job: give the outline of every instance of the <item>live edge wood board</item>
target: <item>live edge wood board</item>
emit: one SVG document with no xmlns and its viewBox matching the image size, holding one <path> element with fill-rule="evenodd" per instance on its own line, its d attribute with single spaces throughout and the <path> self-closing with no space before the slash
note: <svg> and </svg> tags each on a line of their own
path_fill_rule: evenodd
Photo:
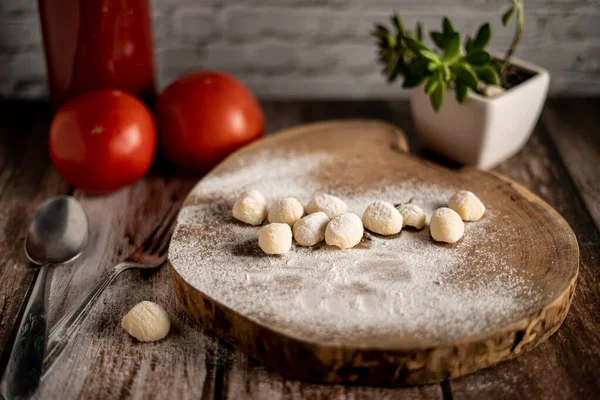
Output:
<svg viewBox="0 0 600 400">
<path fill-rule="evenodd" d="M 301 148 L 300 153 L 325 152 L 339 162 L 338 168 L 311 172 L 311 180 L 331 180 L 331 171 L 343 171 L 353 177 L 344 189 L 361 191 L 375 180 L 398 179 L 399 170 L 404 180 L 410 179 L 475 191 L 494 214 L 503 216 L 502 223 L 496 223 L 493 229 L 502 240 L 487 242 L 481 237 L 480 249 L 493 253 L 508 252 L 511 268 L 527 272 L 536 293 L 530 304 L 505 320 L 503 324 L 483 333 L 421 341 L 414 337 L 393 336 L 381 337 L 357 336 L 350 332 L 345 337 L 328 340 L 317 334 L 311 334 L 310 326 L 298 331 L 270 323 L 269 318 L 245 315 L 197 288 L 189 278 L 190 265 L 181 265 L 191 259 L 174 253 L 180 243 L 194 241 L 196 246 L 215 246 L 204 238 L 202 217 L 191 230 L 188 220 L 183 228 L 180 220 L 173 237 L 169 258 L 169 265 L 179 303 L 190 316 L 205 327 L 213 330 L 230 343 L 265 363 L 287 374 L 310 381 L 378 385 L 408 385 L 429 383 L 458 377 L 514 357 L 544 341 L 558 329 L 566 317 L 572 300 L 578 272 L 579 250 L 574 233 L 558 213 L 536 196 L 508 178 L 472 169 L 453 171 L 409 155 L 407 142 L 402 132 L 390 125 L 375 121 L 353 120 L 311 124 L 291 129 L 254 143 L 233 154 L 202 180 L 184 203 L 182 214 L 186 208 L 217 201 L 229 208 L 234 199 L 204 198 L 196 194 L 208 180 L 230 174 L 240 167 L 240 161 L 266 150 L 287 154 Z M 360 165 L 346 163 L 348 157 L 362 157 Z M 460 243 L 446 246 L 448 251 L 459 251 Z M 486 265 L 478 265 L 476 258 L 470 268 L 485 270 Z M 231 218 L 223 218 L 223 224 L 232 224 Z M 241 250 L 256 254 L 249 246 Z M 516 229 L 518 237 L 511 239 Z M 210 272 L 204 269 L 194 273 Z M 209 264 L 197 268 L 210 268 Z"/>
</svg>

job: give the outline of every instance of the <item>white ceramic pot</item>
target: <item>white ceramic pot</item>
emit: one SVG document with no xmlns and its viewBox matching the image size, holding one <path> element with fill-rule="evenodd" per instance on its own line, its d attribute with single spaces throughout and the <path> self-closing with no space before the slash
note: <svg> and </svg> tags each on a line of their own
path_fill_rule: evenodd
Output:
<svg viewBox="0 0 600 400">
<path fill-rule="evenodd" d="M 547 70 L 514 58 L 510 58 L 513 64 L 536 73 L 536 75 L 498 96 L 490 98 L 471 92 L 463 104 L 458 103 L 453 90 L 447 90 L 442 106 L 437 113 L 432 108 L 429 97 L 422 86 L 410 90 L 410 103 L 412 116 L 421 140 L 426 147 L 451 159 L 466 165 L 472 165 L 484 169 L 492 168 L 516 153 L 525 145 L 535 126 L 546 98 L 550 80 L 550 76 Z"/>
</svg>

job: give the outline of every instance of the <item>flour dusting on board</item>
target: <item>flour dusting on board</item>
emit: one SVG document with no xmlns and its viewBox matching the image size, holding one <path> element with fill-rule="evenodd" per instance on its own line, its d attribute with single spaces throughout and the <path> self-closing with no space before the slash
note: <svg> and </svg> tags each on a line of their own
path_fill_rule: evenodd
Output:
<svg viewBox="0 0 600 400">
<path fill-rule="evenodd" d="M 257 244 L 258 227 L 247 226 L 231 219 L 231 207 L 240 191 L 251 187 L 260 191 L 270 204 L 276 198 L 293 196 L 305 205 L 316 192 L 324 192 L 341 197 L 348 205 L 349 211 L 361 216 L 366 206 L 377 199 L 395 204 L 410 202 L 421 207 L 429 217 L 434 210 L 444 205 L 451 194 L 460 188 L 435 185 L 397 171 L 356 190 L 347 185 L 359 172 L 360 157 L 343 160 L 348 170 L 327 174 L 338 163 L 330 153 L 285 154 L 264 150 L 238 159 L 236 169 L 216 171 L 194 189 L 190 201 L 180 214 L 178 228 L 169 252 L 169 258 L 173 266 L 186 281 L 212 298 L 260 323 L 267 324 L 288 334 L 332 342 L 361 340 L 366 337 L 404 337 L 407 343 L 428 343 L 486 333 L 504 325 L 514 314 L 528 311 L 535 294 L 526 271 L 515 271 L 503 254 L 486 252 L 486 243 L 505 240 L 504 234 L 519 237 L 520 231 L 507 229 L 497 232 L 494 225 L 507 223 L 491 206 L 480 222 L 466 223 L 464 237 L 456 246 L 436 244 L 429 236 L 428 226 L 421 230 L 404 229 L 400 234 L 384 237 L 367 233 L 357 247 L 344 251 L 322 244 L 310 248 L 295 246 L 284 256 L 270 256 L 262 253 Z M 321 179 L 311 179 L 316 173 Z"/>
</svg>

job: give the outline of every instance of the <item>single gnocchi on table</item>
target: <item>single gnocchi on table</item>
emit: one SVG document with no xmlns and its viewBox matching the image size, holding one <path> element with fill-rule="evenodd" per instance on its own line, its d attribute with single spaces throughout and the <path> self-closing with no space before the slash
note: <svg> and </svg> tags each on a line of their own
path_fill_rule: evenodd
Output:
<svg viewBox="0 0 600 400">
<path fill-rule="evenodd" d="M 121 325 L 126 332 L 140 341 L 145 342 L 160 340 L 168 335 L 170 328 L 170 322 L 167 312 L 159 305 L 153 302 L 147 301 L 143 301 L 135 306 L 123 317 Z"/>
</svg>

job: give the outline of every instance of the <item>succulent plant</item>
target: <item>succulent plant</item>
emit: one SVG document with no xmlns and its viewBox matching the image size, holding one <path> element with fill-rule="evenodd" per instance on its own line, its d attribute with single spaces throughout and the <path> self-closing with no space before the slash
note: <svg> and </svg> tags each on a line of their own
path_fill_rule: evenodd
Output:
<svg viewBox="0 0 600 400">
<path fill-rule="evenodd" d="M 422 25 L 418 23 L 414 32 L 406 29 L 399 13 L 394 13 L 391 18 L 394 32 L 382 25 L 376 25 L 372 35 L 377 39 L 379 60 L 383 65 L 383 71 L 389 82 L 393 82 L 400 76 L 404 77 L 403 87 L 410 88 L 418 86 L 425 82 L 424 89 L 429 96 L 434 110 L 438 112 L 448 88 L 454 89 L 457 100 L 460 104 L 467 98 L 469 91 L 480 91 L 479 81 L 495 86 L 501 83 L 507 88 L 513 84 L 508 80 L 510 59 L 514 53 L 522 36 L 524 27 L 524 15 L 523 0 L 512 0 L 512 4 L 502 16 L 502 25 L 507 26 L 516 15 L 516 30 L 510 46 L 503 60 L 493 59 L 486 49 L 491 37 L 491 29 L 489 23 L 481 25 L 474 37 L 467 36 L 462 47 L 460 34 L 455 30 L 449 18 L 444 17 L 441 31 L 430 31 L 430 36 L 438 51 L 428 48 L 423 42 L 423 32 Z"/>
<path fill-rule="evenodd" d="M 473 38 L 467 36 L 462 47 L 460 33 L 455 30 L 449 18 L 445 17 L 442 24 L 442 31 L 430 31 L 431 38 L 439 50 L 430 50 L 423 42 L 422 26 L 418 23 L 414 32 L 405 29 L 400 13 L 394 13 L 391 19 L 395 33 L 382 25 L 377 25 L 372 33 L 377 41 L 379 49 L 379 59 L 384 66 L 383 71 L 390 83 L 400 76 L 404 77 L 403 87 L 410 88 L 418 86 L 425 82 L 425 91 L 430 97 L 433 108 L 438 112 L 448 88 L 454 88 L 457 100 L 461 103 L 467 98 L 469 90 L 478 91 L 480 81 L 496 85 L 500 82 L 497 70 L 494 66 L 491 55 L 485 49 L 491 38 L 491 29 L 488 23 L 482 25 Z"/>
</svg>

